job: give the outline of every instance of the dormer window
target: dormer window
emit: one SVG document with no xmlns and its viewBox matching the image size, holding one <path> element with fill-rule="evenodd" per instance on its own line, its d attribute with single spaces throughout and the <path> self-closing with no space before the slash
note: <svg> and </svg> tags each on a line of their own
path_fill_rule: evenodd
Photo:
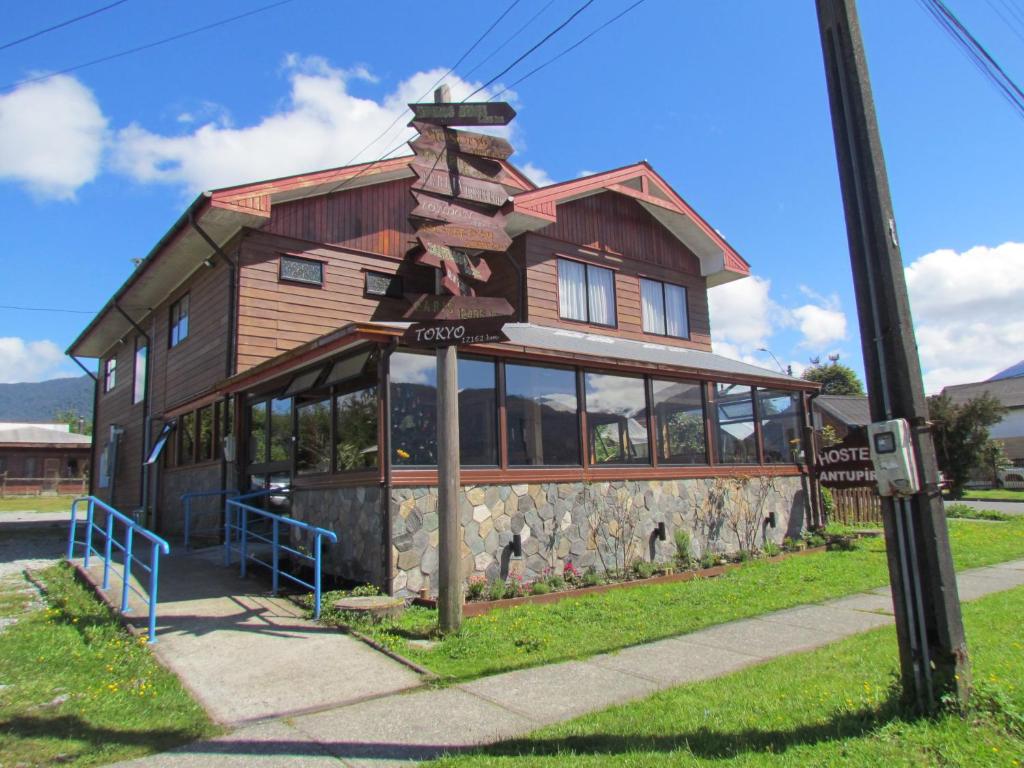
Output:
<svg viewBox="0 0 1024 768">
<path fill-rule="evenodd" d="M 561 318 L 599 325 L 612 327 L 616 326 L 616 311 L 614 285 L 614 272 L 609 269 L 566 259 L 559 258 L 557 262 L 558 272 L 559 311 Z"/>
</svg>

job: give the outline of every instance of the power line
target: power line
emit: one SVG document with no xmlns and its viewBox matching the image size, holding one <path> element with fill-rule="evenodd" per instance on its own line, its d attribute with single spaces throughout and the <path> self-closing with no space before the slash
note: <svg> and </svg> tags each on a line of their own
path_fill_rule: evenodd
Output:
<svg viewBox="0 0 1024 768">
<path fill-rule="evenodd" d="M 1010 30 L 1024 43 L 1024 35 L 1021 30 L 1022 21 L 1020 17 L 1013 14 L 1013 8 L 1004 2 L 1001 4 L 1012 15 L 1008 18 L 993 0 L 987 0 L 988 4 L 996 14 L 1000 17 Z"/>
<path fill-rule="evenodd" d="M 522 54 L 504 69 L 485 83 L 479 87 L 463 100 L 464 103 L 481 91 L 485 89 L 525 59 L 546 42 L 570 23 L 581 13 L 595 1 L 593 0 L 586 0 L 586 2 L 576 9 L 567 19 L 557 26 L 537 43 Z"/>
<path fill-rule="evenodd" d="M 498 53 L 502 50 L 514 39 L 528 27 L 553 4 L 556 0 L 549 0 L 546 4 L 525 23 L 517 29 L 514 33 L 498 46 L 494 50 L 461 77 L 467 79 L 482 66 L 492 59 Z"/>
<path fill-rule="evenodd" d="M 646 1 L 647 0 L 637 0 L 633 4 L 592 31 L 576 42 L 553 57 L 516 80 L 494 96 L 493 95 L 492 100 L 498 98 L 507 91 L 513 88 L 535 74 L 561 58 L 587 41 L 601 31 L 615 22 Z"/>
<path fill-rule="evenodd" d="M 6 305 L 0 305 L 0 309 L 8 310 L 27 311 L 52 312 L 80 314 L 96 314 L 96 311 L 86 310 L 77 310 L 62 308 L 33 307 Z"/>
<path fill-rule="evenodd" d="M 127 0 L 117 0 L 117 1 L 87 13 L 46 28 L 31 34 L 4 44 L 0 46 L 1 51 L 19 44 L 41 36 L 58 29 L 65 27 L 113 8 L 127 2 Z"/>
<path fill-rule="evenodd" d="M 935 20 L 954 40 L 977 68 L 1024 118 L 1024 93 L 1002 68 L 995 59 L 941 0 L 919 0 L 920 4 L 930 13 Z"/>
<path fill-rule="evenodd" d="M 421 102 L 430 95 L 433 90 L 443 82 L 490 33 L 518 4 L 521 0 L 514 0 L 441 77 L 436 80 L 416 101 Z M 403 146 L 407 142 L 403 141 L 393 149 L 389 150 L 366 166 L 350 178 L 344 180 L 329 190 L 326 194 L 332 194 L 343 189 L 350 183 Z M 399 113 L 389 125 L 377 136 L 355 154 L 343 167 L 351 165 L 356 158 L 369 148 L 386 136 L 405 114 L 411 111 L 408 107 Z"/>
<path fill-rule="evenodd" d="M 26 79 L 2 86 L 1 90 L 7 90 L 31 83 L 38 82 L 60 75 L 68 73 L 150 49 L 234 22 L 290 3 L 295 0 L 278 0 L 278 1 L 252 10 L 146 44 L 138 46 L 63 69 L 55 72 Z"/>
</svg>

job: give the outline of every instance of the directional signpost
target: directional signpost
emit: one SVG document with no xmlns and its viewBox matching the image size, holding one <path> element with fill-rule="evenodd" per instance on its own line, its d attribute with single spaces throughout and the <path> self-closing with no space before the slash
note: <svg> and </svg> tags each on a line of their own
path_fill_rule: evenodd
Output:
<svg viewBox="0 0 1024 768">
<path fill-rule="evenodd" d="M 500 162 L 513 153 L 507 140 L 479 133 L 455 130 L 450 126 L 504 126 L 516 115 L 508 103 L 451 103 L 447 85 L 436 90 L 434 103 L 410 104 L 419 136 L 409 143 L 415 153 L 410 165 L 417 177 L 411 189 L 417 205 L 409 216 L 418 242 L 410 255 L 416 263 L 437 268 L 442 295 L 417 297 L 404 319 L 415 321 L 402 336 L 403 345 L 437 349 L 437 392 L 439 548 L 438 593 L 439 624 L 442 632 L 458 631 L 462 618 L 462 581 L 460 573 L 462 529 L 459 520 L 458 502 L 460 489 L 457 363 L 457 346 L 505 341 L 502 324 L 514 311 L 504 298 L 476 297 L 474 285 L 488 282 L 492 272 L 482 253 L 505 252 L 512 242 L 505 230 L 506 217 L 497 210 L 510 198 L 502 185 L 509 177 Z"/>
</svg>

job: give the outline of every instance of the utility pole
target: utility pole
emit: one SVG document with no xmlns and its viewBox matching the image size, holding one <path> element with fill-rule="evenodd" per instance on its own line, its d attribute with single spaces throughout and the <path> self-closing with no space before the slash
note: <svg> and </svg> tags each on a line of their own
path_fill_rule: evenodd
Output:
<svg viewBox="0 0 1024 768">
<path fill-rule="evenodd" d="M 438 612 L 439 628 L 442 633 L 458 632 L 462 622 L 461 546 L 462 532 L 459 510 L 460 476 L 460 453 L 457 366 L 457 346 L 439 347 L 436 353 L 437 404 L 436 412 L 438 457 L 437 461 L 438 479 L 439 560 L 438 569 Z M 434 103 L 450 102 L 450 89 L 446 84 L 435 90 Z M 450 162 L 454 163 L 454 157 L 450 157 Z"/>
<path fill-rule="evenodd" d="M 965 703 L 969 688 L 969 664 L 941 494 L 905 280 L 864 50 L 854 0 L 816 0 L 851 260 L 872 420 L 906 419 L 910 425 L 921 490 L 909 498 L 881 498 L 904 693 L 922 713 L 934 711 L 943 696 L 952 694 Z"/>
</svg>

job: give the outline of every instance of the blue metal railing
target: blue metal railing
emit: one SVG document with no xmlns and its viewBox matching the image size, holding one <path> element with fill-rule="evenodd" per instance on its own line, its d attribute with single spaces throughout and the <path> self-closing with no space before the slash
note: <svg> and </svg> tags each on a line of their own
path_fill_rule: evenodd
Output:
<svg viewBox="0 0 1024 768">
<path fill-rule="evenodd" d="M 102 589 L 109 589 L 114 547 L 123 553 L 123 568 L 120 612 L 125 613 L 130 612 L 129 599 L 129 589 L 148 602 L 148 627 L 149 643 L 156 643 L 156 609 L 158 593 L 159 562 L 160 554 L 169 555 L 170 548 L 167 542 L 132 519 L 93 496 L 78 497 L 72 502 L 67 554 L 67 559 L 72 561 L 76 544 L 84 544 L 84 568 L 89 569 L 92 554 L 103 558 L 103 572 Z M 148 595 L 130 584 L 133 565 L 150 574 Z M 136 532 L 150 543 L 150 557 L 148 565 L 135 555 L 133 550 Z M 76 540 L 79 505 L 87 501 L 85 540 Z M 98 532 L 104 539 L 102 552 L 93 547 L 93 531 Z M 97 507 L 107 515 L 101 526 L 95 520 Z M 123 528 L 124 538 L 123 543 L 117 539 L 118 524 Z"/>
<path fill-rule="evenodd" d="M 283 516 L 243 503 L 243 500 L 260 496 L 277 495 L 282 493 L 281 489 L 269 489 L 226 500 L 225 545 L 225 562 L 230 565 L 236 532 L 240 566 L 240 575 L 245 578 L 249 561 L 265 566 L 272 571 L 272 590 L 275 595 L 279 591 L 281 576 L 314 592 L 314 618 L 320 618 L 321 588 L 322 542 L 325 538 L 332 543 L 338 542 L 335 532 Z M 313 534 L 313 555 L 307 554 L 281 542 L 281 526 Z M 295 574 L 282 570 L 280 562 L 282 551 L 302 561 L 313 563 L 313 583 L 306 582 Z M 270 563 L 261 559 L 249 551 L 250 540 L 271 545 Z M 252 523 L 269 520 L 271 529 L 269 538 L 254 530 Z"/>
<path fill-rule="evenodd" d="M 223 489 L 214 491 L 190 492 L 183 494 L 180 498 L 184 508 L 183 529 L 184 549 L 189 552 L 191 548 L 190 540 L 193 533 L 202 533 L 221 532 L 222 528 L 220 521 L 214 527 L 195 530 L 192 526 L 192 500 L 196 498 L 217 497 L 223 496 L 229 498 L 239 496 L 239 490 Z"/>
</svg>

